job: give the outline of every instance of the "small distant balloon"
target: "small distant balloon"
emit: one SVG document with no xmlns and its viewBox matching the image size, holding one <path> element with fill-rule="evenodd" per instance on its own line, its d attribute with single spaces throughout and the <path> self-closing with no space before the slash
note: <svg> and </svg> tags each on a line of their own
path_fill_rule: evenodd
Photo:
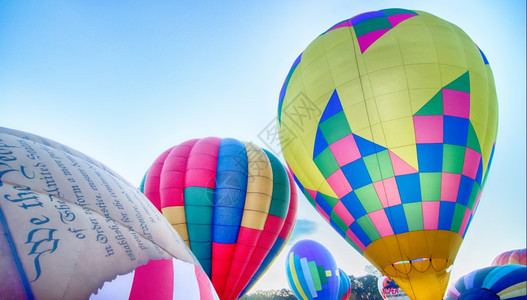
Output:
<svg viewBox="0 0 527 300">
<path fill-rule="evenodd" d="M 334 300 L 339 299 L 340 272 L 332 255 L 324 246 L 317 242 L 312 240 L 302 240 L 293 245 L 286 258 L 286 271 L 289 285 L 298 299 L 315 299 Z"/>
<path fill-rule="evenodd" d="M 445 300 L 493 300 L 506 299 L 523 300 L 527 299 L 526 292 L 527 285 L 526 281 L 527 273 L 527 267 L 523 265 L 513 265 L 495 266 L 487 267 L 482 269 L 476 270 L 460 278 L 451 286 L 447 292 Z"/>
<path fill-rule="evenodd" d="M 514 264 L 527 265 L 527 255 L 526 248 L 522 248 L 524 249 L 519 249 L 507 251 L 498 255 L 493 261 L 492 264 L 494 266 L 500 266 L 510 264 Z"/>
<path fill-rule="evenodd" d="M 396 283 L 394 280 L 388 277 L 384 276 L 380 276 L 378 279 L 378 289 L 380 294 L 383 299 L 400 300 L 410 300 L 410 299 L 404 292 Z"/>
</svg>

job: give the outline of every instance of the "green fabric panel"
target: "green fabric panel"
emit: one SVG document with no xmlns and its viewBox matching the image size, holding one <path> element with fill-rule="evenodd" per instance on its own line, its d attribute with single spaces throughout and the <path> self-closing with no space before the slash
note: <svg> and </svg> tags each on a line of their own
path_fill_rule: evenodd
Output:
<svg viewBox="0 0 527 300">
<path fill-rule="evenodd" d="M 324 150 L 316 157 L 313 160 L 321 172 L 324 177 L 327 178 L 337 170 L 340 168 L 329 147 Z"/>
<path fill-rule="evenodd" d="M 413 11 L 404 9 L 396 8 L 393 8 L 389 9 L 385 9 L 381 10 L 386 16 L 390 16 L 400 14 L 412 14 L 417 15 L 417 13 Z"/>
<path fill-rule="evenodd" d="M 360 226 L 364 231 L 370 239 L 372 241 L 374 241 L 382 237 L 380 235 L 379 233 L 371 220 L 368 215 L 363 215 L 365 216 L 360 217 L 357 221 Z"/>
<path fill-rule="evenodd" d="M 383 208 L 379 198 L 373 184 L 369 184 L 365 186 L 355 190 L 355 192 L 359 200 L 366 211 L 368 213 L 375 211 L 376 211 Z"/>
<path fill-rule="evenodd" d="M 321 193 L 322 196 L 331 207 L 334 207 L 339 200 L 338 198 L 335 198 Z"/>
<path fill-rule="evenodd" d="M 370 32 L 382 29 L 391 29 L 392 27 L 390 23 L 387 18 L 383 17 L 376 17 L 378 18 L 374 18 L 368 19 L 358 24 L 353 27 L 355 31 L 357 37 L 359 37 Z"/>
<path fill-rule="evenodd" d="M 470 93 L 470 83 L 469 72 L 467 71 L 462 75 L 443 88 L 448 89 L 460 91 Z"/>
<path fill-rule="evenodd" d="M 306 190 L 304 190 L 303 193 L 306 198 L 311 204 L 311 205 L 316 206 L 316 202 Z"/>
<path fill-rule="evenodd" d="M 184 189 L 185 205 L 210 206 L 214 204 L 213 200 L 214 198 L 214 193 L 213 189 L 208 188 L 204 187 L 187 187 Z"/>
<path fill-rule="evenodd" d="M 345 239 L 347 243 L 353 247 L 356 251 L 362 255 L 363 253 L 363 251 L 357 246 L 353 240 L 352 240 L 347 236 L 346 235 Z"/>
<path fill-rule="evenodd" d="M 272 199 L 271 204 L 269 210 L 269 214 L 275 216 L 285 219 L 289 208 L 290 198 L 290 186 L 288 177 L 286 172 L 283 166 L 277 158 L 264 149 L 267 156 L 271 165 L 273 178 L 273 184 Z"/>
<path fill-rule="evenodd" d="M 212 253 L 211 248 L 209 243 L 198 242 L 190 240 L 190 247 L 193 253 L 200 261 L 203 259 L 209 259 L 212 257 Z"/>
<path fill-rule="evenodd" d="M 460 174 L 462 173 L 463 166 L 465 153 L 465 147 L 456 145 L 447 144 L 443 144 L 443 158 L 442 171 L 447 173 Z"/>
<path fill-rule="evenodd" d="M 383 180 L 389 178 L 394 177 L 393 165 L 392 164 L 388 150 L 386 150 L 376 153 L 381 172 L 381 176 Z"/>
<path fill-rule="evenodd" d="M 442 91 L 440 90 L 436 95 L 432 97 L 429 101 L 414 114 L 414 116 L 418 116 L 437 115 L 443 115 L 443 100 Z"/>
<path fill-rule="evenodd" d="M 346 233 L 346 232 L 348 229 L 348 227 L 343 221 L 337 214 L 335 211 L 332 211 L 330 215 L 330 219 L 340 228 L 342 232 Z"/>
<path fill-rule="evenodd" d="M 422 201 L 439 201 L 441 192 L 441 172 L 432 172 L 428 173 L 419 173 L 420 180 L 421 192 Z"/>
<path fill-rule="evenodd" d="M 308 261 L 308 268 L 309 266 L 310 273 L 313 279 L 314 286 L 316 291 L 320 291 L 322 288 L 321 282 L 316 264 L 314 261 L 310 261 L 309 263 Z"/>
<path fill-rule="evenodd" d="M 328 145 L 333 143 L 351 134 L 351 130 L 349 126 L 348 122 L 344 113 L 344 111 L 340 111 L 340 112 L 332 116 L 326 120 L 319 124 L 320 129 L 328 144 Z"/>
<path fill-rule="evenodd" d="M 423 223 L 422 206 L 421 202 L 417 202 L 413 203 L 409 203 L 403 204 L 403 208 L 405 213 L 406 219 L 408 226 L 409 231 L 414 231 L 423 230 L 424 228 Z"/>
<path fill-rule="evenodd" d="M 203 206 L 185 205 L 185 215 L 187 224 L 199 224 L 211 226 L 212 222 L 213 212 L 213 207 L 207 206 Z"/>
<path fill-rule="evenodd" d="M 317 266 L 318 274 L 318 275 L 320 279 L 321 284 L 326 284 L 327 282 L 327 278 L 325 273 L 325 269 L 324 266 Z"/>
<path fill-rule="evenodd" d="M 372 154 L 362 158 L 365 164 L 369 174 L 372 180 L 372 182 L 376 182 L 382 180 L 381 171 L 379 167 L 379 164 L 377 160 L 377 156 L 376 154 Z"/>
<path fill-rule="evenodd" d="M 469 127 L 467 141 L 467 147 L 478 152 L 479 153 L 481 153 L 481 150 L 479 140 L 472 124 L 473 123 L 469 121 Z"/>
<path fill-rule="evenodd" d="M 468 208 L 472 211 L 474 211 L 475 205 L 477 198 L 478 195 L 481 188 L 477 182 L 474 182 L 474 183 L 470 196 L 468 204 Z"/>
<path fill-rule="evenodd" d="M 456 203 L 454 214 L 452 221 L 451 229 L 450 230 L 454 232 L 459 232 L 463 219 L 466 210 L 466 206 L 462 205 L 463 204 Z"/>
<path fill-rule="evenodd" d="M 211 242 L 212 240 L 212 228 L 211 224 L 191 224 L 187 222 L 187 227 L 189 238 L 190 241 L 201 242 L 205 243 L 206 242 Z"/>
</svg>

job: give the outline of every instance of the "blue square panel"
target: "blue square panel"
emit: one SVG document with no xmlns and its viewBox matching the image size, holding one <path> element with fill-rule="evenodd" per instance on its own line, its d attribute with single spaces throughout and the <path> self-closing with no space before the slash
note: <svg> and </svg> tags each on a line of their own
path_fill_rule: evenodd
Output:
<svg viewBox="0 0 527 300">
<path fill-rule="evenodd" d="M 402 203 L 408 203 L 419 202 L 422 200 L 421 195 L 419 173 L 415 173 L 413 174 L 401 175 L 395 177 Z"/>
<path fill-rule="evenodd" d="M 464 118 L 449 116 L 444 116 L 444 138 L 443 142 L 446 144 L 450 144 L 463 146 L 467 145 L 468 132 L 469 124 L 469 120 Z"/>
<path fill-rule="evenodd" d="M 419 170 L 421 172 L 442 172 L 443 144 L 441 143 L 434 144 L 416 144 L 417 150 Z"/>
<path fill-rule="evenodd" d="M 362 158 L 354 161 L 346 165 L 341 167 L 342 170 L 346 178 L 354 190 L 358 189 L 371 183 L 372 181 L 365 164 Z"/>
</svg>

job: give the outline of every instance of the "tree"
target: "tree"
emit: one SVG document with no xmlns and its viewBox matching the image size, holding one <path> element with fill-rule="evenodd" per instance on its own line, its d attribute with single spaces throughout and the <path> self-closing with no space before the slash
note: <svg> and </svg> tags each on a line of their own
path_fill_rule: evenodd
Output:
<svg viewBox="0 0 527 300">
<path fill-rule="evenodd" d="M 280 290 L 275 290 L 263 291 L 259 290 L 254 293 L 246 295 L 243 299 L 244 300 L 265 300 L 269 299 L 278 300 L 296 300 L 296 298 L 292 292 L 288 289 L 284 288 Z"/>
<path fill-rule="evenodd" d="M 369 274 L 361 277 L 350 276 L 351 286 L 351 293 L 350 300 L 382 300 L 382 298 L 378 291 L 377 282 L 378 278 L 375 276 Z"/>
</svg>

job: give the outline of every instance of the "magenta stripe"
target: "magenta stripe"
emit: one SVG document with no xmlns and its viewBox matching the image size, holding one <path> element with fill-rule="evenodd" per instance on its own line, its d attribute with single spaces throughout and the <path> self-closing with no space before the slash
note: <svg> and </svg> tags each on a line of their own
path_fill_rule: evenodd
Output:
<svg viewBox="0 0 527 300">
<path fill-rule="evenodd" d="M 214 137 L 208 137 L 200 140 L 196 143 L 190 152 L 189 157 L 188 155 L 187 170 L 185 176 L 185 187 L 198 187 L 215 188 L 215 178 L 220 140 L 222 139 Z"/>
</svg>

